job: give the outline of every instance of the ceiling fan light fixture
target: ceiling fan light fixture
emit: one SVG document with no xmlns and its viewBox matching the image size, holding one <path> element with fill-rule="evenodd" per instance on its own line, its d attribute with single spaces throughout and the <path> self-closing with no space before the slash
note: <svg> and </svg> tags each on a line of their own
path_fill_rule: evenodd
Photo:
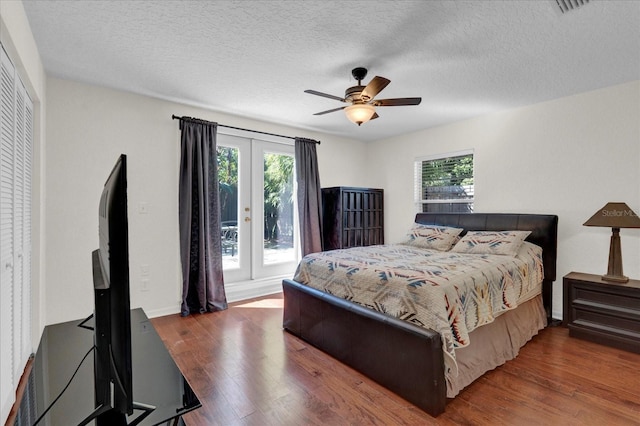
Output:
<svg viewBox="0 0 640 426">
<path fill-rule="evenodd" d="M 351 105 L 332 109 L 313 114 L 316 115 L 322 115 L 342 110 L 344 110 L 348 119 L 359 126 L 362 124 L 379 117 L 374 107 L 400 106 L 411 105 L 419 105 L 421 101 L 421 97 L 404 98 L 382 99 L 374 100 L 375 96 L 389 84 L 390 80 L 376 75 L 366 86 L 362 86 L 362 80 L 368 71 L 364 68 L 360 67 L 352 70 L 353 77 L 358 81 L 358 85 L 346 89 L 344 98 L 312 90 L 305 90 L 306 93 L 339 101 Z"/>
<path fill-rule="evenodd" d="M 372 105 L 368 104 L 354 104 L 345 108 L 344 108 L 347 118 L 352 122 L 359 126 L 364 123 L 368 122 L 375 114 L 375 109 Z"/>
</svg>

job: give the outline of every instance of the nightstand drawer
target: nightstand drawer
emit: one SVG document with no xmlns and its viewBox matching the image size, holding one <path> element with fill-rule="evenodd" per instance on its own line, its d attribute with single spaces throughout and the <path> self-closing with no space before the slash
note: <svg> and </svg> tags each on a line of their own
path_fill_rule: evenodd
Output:
<svg viewBox="0 0 640 426">
<path fill-rule="evenodd" d="M 600 329 L 601 330 L 609 330 L 612 334 L 628 335 L 635 336 L 640 340 L 640 317 L 630 318 L 629 317 L 617 316 L 606 313 L 575 308 L 571 325 L 575 325 L 583 327 Z"/>
<path fill-rule="evenodd" d="M 581 304 L 599 306 L 606 309 L 615 309 L 619 308 L 620 311 L 627 311 L 635 314 L 640 318 L 640 292 L 636 292 L 637 294 L 627 292 L 623 295 L 621 292 L 615 293 L 608 291 L 610 289 L 602 289 L 602 287 L 596 287 L 592 285 L 586 285 L 577 281 L 572 287 L 571 291 L 574 293 L 570 296 L 574 304 Z"/>
<path fill-rule="evenodd" d="M 627 283 L 611 283 L 602 280 L 600 276 L 573 272 L 565 276 L 563 280 L 564 300 L 564 314 L 563 323 L 570 329 L 570 336 L 580 338 L 626 350 L 640 353 L 640 281 L 631 280 Z"/>
</svg>

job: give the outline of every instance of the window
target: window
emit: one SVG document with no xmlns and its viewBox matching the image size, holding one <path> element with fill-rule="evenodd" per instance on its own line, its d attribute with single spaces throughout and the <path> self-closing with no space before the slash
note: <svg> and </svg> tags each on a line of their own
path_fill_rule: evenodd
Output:
<svg viewBox="0 0 640 426">
<path fill-rule="evenodd" d="M 465 151 L 435 156 L 418 158 L 415 162 L 415 196 L 416 208 L 418 212 L 473 212 L 474 196 L 474 174 L 473 151 Z"/>
</svg>

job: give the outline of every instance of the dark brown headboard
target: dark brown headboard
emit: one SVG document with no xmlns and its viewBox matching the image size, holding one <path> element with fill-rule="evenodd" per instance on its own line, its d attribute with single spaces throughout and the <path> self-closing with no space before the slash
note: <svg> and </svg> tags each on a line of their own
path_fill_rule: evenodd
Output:
<svg viewBox="0 0 640 426">
<path fill-rule="evenodd" d="M 450 226 L 464 229 L 463 235 L 468 231 L 496 231 L 517 230 L 532 231 L 526 240 L 541 247 L 543 251 L 544 281 L 543 286 L 543 298 L 548 317 L 551 317 L 552 282 L 556 280 L 557 239 L 558 216 L 552 215 L 499 213 L 417 213 L 415 222 L 428 225 Z"/>
</svg>

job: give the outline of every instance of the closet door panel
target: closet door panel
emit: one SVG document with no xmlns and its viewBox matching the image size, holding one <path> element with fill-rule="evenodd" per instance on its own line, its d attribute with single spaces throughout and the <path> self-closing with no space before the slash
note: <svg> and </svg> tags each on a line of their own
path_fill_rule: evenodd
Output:
<svg viewBox="0 0 640 426">
<path fill-rule="evenodd" d="M 31 339 L 31 281 L 32 237 L 32 184 L 33 162 L 33 105 L 25 90 L 25 103 L 24 108 L 25 126 L 23 156 L 23 197 L 22 232 L 23 236 L 22 243 L 22 257 L 21 261 L 22 265 L 22 309 L 21 332 L 21 359 L 27 359 L 33 351 Z"/>
<path fill-rule="evenodd" d="M 24 211 L 24 140 L 25 136 L 24 125 L 25 94 L 19 83 L 16 84 L 15 99 L 16 122 L 14 139 L 13 196 L 13 269 L 13 340 L 13 355 L 14 363 L 21 359 L 22 341 L 22 329 L 21 324 L 23 309 L 23 245 L 24 237 L 23 233 L 24 227 L 23 217 Z M 21 372 L 14 364 L 14 383 L 18 383 Z"/>
<path fill-rule="evenodd" d="M 31 342 L 31 225 L 33 130 L 33 105 L 26 91 L 5 51 L 0 47 L 0 406 L 2 423 L 6 419 L 15 399 L 15 390 L 32 349 Z"/>
<path fill-rule="evenodd" d="M 0 68 L 0 214 L 0 401 L 2 412 L 2 419 L 5 419 L 13 403 L 15 386 L 14 377 L 13 354 L 13 287 L 14 227 L 13 218 L 14 203 L 13 197 L 14 175 L 13 169 L 14 159 L 15 113 L 15 95 L 14 72 L 13 67 L 4 53 L 0 48 L 1 57 Z"/>
</svg>

